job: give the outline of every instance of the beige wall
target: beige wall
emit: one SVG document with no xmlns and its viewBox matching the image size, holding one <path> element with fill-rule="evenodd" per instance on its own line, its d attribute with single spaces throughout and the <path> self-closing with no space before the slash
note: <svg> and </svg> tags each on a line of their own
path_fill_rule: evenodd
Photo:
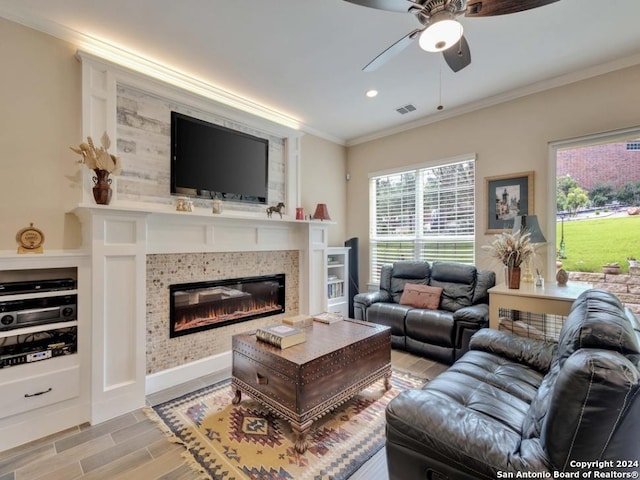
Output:
<svg viewBox="0 0 640 480">
<path fill-rule="evenodd" d="M 75 154 L 69 151 L 69 146 L 77 144 L 81 134 L 81 64 L 74 58 L 75 48 L 67 43 L 0 18 L 0 64 L 2 68 L 0 95 L 2 110 L 0 117 L 0 249 L 16 250 L 15 236 L 18 230 L 32 222 L 45 233 L 44 250 L 79 247 L 79 225 L 74 215 L 64 214 L 80 202 L 81 195 L 76 176 L 79 172 Z"/>
<path fill-rule="evenodd" d="M 0 64 L 2 68 L 0 99 L 3 113 L 0 117 L 0 250 L 14 250 L 16 232 L 32 222 L 45 233 L 45 250 L 78 248 L 80 244 L 80 225 L 75 216 L 69 213 L 81 200 L 80 180 L 81 170 L 75 154 L 69 150 L 69 146 L 76 145 L 81 141 L 81 63 L 75 59 L 76 46 L 4 19 L 0 17 Z M 330 215 L 336 224 L 330 227 L 330 245 L 341 245 L 345 238 L 346 196 L 345 168 L 346 148 L 310 135 L 302 138 L 301 191 L 301 204 L 307 214 L 312 214 L 318 202 L 327 203 Z"/>
<path fill-rule="evenodd" d="M 369 280 L 368 255 L 368 173 L 400 166 L 444 159 L 467 153 L 477 153 L 476 176 L 477 201 L 476 208 L 476 256 L 478 266 L 496 269 L 496 264 L 480 246 L 491 242 L 492 237 L 485 235 L 486 217 L 485 177 L 533 170 L 535 174 L 535 211 L 544 230 L 549 219 L 546 213 L 548 206 L 547 184 L 554 177 L 547 172 L 549 142 L 640 125 L 640 111 L 635 101 L 640 83 L 640 65 L 522 98 L 349 148 L 347 156 L 347 170 L 351 175 L 347 196 L 347 235 L 360 237 L 360 271 L 361 287 Z"/>
<path fill-rule="evenodd" d="M 346 166 L 346 148 L 333 143 L 311 135 L 306 135 L 302 138 L 301 149 L 302 161 L 300 166 L 301 172 L 300 188 L 301 192 L 301 205 L 304 209 L 305 214 L 313 215 L 317 203 L 326 203 L 331 220 L 336 223 L 329 227 L 329 246 L 343 246 L 346 236 L 346 204 L 347 186 L 345 164 Z"/>
</svg>

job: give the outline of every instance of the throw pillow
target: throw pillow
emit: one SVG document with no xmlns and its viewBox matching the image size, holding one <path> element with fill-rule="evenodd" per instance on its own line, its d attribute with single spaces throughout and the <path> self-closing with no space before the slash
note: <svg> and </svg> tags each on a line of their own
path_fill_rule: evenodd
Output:
<svg viewBox="0 0 640 480">
<path fill-rule="evenodd" d="M 399 304 L 411 306 L 415 308 L 431 309 L 433 310 L 438 309 L 443 288 L 437 287 L 433 287 L 425 285 L 406 283 L 402 296 Z"/>
</svg>

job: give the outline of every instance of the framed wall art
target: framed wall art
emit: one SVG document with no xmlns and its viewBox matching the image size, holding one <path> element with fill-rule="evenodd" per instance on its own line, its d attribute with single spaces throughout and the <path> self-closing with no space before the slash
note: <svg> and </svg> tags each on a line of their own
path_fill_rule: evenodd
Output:
<svg viewBox="0 0 640 480">
<path fill-rule="evenodd" d="M 533 214 L 534 202 L 534 172 L 530 171 L 507 175 L 490 177 L 486 177 L 487 220 L 487 234 L 504 232 L 513 228 L 514 220 L 516 216 Z"/>
</svg>

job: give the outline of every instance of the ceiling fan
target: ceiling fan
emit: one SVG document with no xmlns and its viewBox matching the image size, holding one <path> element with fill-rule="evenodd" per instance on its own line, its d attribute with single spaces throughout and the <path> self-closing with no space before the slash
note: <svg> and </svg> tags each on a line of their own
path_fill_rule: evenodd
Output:
<svg viewBox="0 0 640 480">
<path fill-rule="evenodd" d="M 421 49 L 432 52 L 442 52 L 445 60 L 449 66 L 454 72 L 458 72 L 470 64 L 471 60 L 470 48 L 463 34 L 463 26 L 455 18 L 461 15 L 468 17 L 482 17 L 509 14 L 536 8 L 553 3 L 560 0 L 344 0 L 350 3 L 391 12 L 410 13 L 415 15 L 422 26 L 406 35 L 385 50 L 364 67 L 362 71 L 369 72 L 375 70 L 391 58 L 406 48 L 418 37 Z"/>
</svg>

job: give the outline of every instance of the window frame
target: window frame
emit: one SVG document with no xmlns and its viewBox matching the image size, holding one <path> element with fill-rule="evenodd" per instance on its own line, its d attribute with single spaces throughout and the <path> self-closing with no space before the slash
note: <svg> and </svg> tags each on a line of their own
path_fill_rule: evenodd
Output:
<svg viewBox="0 0 640 480">
<path fill-rule="evenodd" d="M 628 142 L 630 138 L 640 138 L 640 127 L 633 127 L 631 128 L 622 129 L 551 142 L 548 145 L 548 164 L 549 179 L 547 183 L 547 208 L 546 213 L 547 217 L 546 221 L 547 243 L 555 246 L 557 234 L 556 226 L 557 208 L 556 195 L 557 173 L 557 158 L 558 150 L 570 148 L 578 148 L 593 144 Z M 546 263 L 546 272 L 556 272 L 556 248 L 547 248 Z"/>
<path fill-rule="evenodd" d="M 375 248 L 385 242 L 409 243 L 413 246 L 406 251 L 412 251 L 411 259 L 422 260 L 427 253 L 428 245 L 457 244 L 462 250 L 458 252 L 449 253 L 449 257 L 431 258 L 427 261 L 440 260 L 460 261 L 465 259 L 463 251 L 467 252 L 466 259 L 463 263 L 475 264 L 476 256 L 477 210 L 476 206 L 477 192 L 477 157 L 475 153 L 470 153 L 433 161 L 399 167 L 380 171 L 370 172 L 368 181 L 369 191 L 369 256 L 368 260 L 370 285 L 378 285 L 381 265 L 399 259 L 381 260 Z M 472 189 L 470 202 L 471 212 L 462 214 L 471 220 L 470 233 L 464 234 L 457 232 L 447 235 L 440 232 L 436 234 L 429 234 L 425 232 L 425 217 L 424 210 L 427 200 L 423 186 L 424 172 L 433 169 L 461 164 L 466 162 L 473 163 L 473 177 L 470 182 Z M 413 232 L 407 235 L 387 236 L 376 235 L 378 213 L 376 209 L 376 193 L 373 182 L 376 178 L 415 173 Z M 437 205 L 447 205 L 446 201 Z M 469 244 L 464 248 L 464 242 Z"/>
</svg>

